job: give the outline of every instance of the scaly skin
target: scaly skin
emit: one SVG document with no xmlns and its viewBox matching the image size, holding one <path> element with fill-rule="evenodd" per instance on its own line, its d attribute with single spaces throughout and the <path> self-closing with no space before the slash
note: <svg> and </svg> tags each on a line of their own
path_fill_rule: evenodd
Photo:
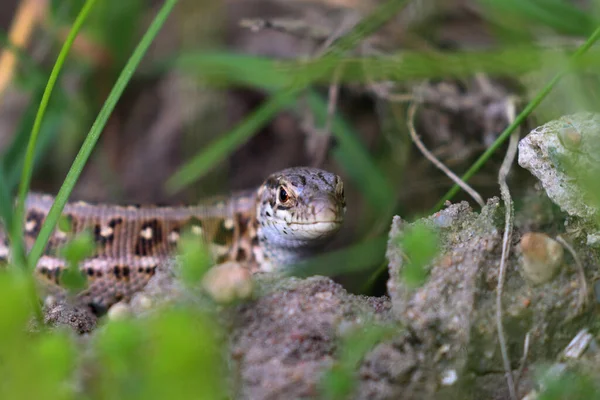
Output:
<svg viewBox="0 0 600 400">
<path fill-rule="evenodd" d="M 67 263 L 58 255 L 62 246 L 75 235 L 85 230 L 90 230 L 96 244 L 94 255 L 80 263 L 80 269 L 87 277 L 88 285 L 77 297 L 95 311 L 102 312 L 118 301 L 130 299 L 133 294 L 143 289 L 152 276 L 174 256 L 181 235 L 186 232 L 196 235 L 210 248 L 216 264 L 239 262 L 255 273 L 276 270 L 317 253 L 341 227 L 345 211 L 343 184 L 338 176 L 316 168 L 295 167 L 272 174 L 257 190 L 238 193 L 226 198 L 214 199 L 202 205 L 177 207 L 124 206 L 76 202 L 67 204 L 61 216 L 69 227 L 63 231 L 58 226 L 50 238 L 44 255 L 36 265 L 36 276 L 55 293 L 61 286 L 60 276 Z M 26 248 L 30 249 L 53 202 L 53 197 L 31 193 L 26 202 L 25 239 Z M 10 255 L 8 242 L 3 234 L 0 243 L 0 258 L 8 259 Z"/>
</svg>

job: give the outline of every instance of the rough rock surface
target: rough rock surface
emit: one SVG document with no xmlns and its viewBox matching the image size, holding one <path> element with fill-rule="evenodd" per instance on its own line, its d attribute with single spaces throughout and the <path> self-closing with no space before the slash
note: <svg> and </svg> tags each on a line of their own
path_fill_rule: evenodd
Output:
<svg viewBox="0 0 600 400">
<path fill-rule="evenodd" d="M 97 327 L 97 317 L 87 308 L 74 305 L 67 303 L 59 303 L 47 306 L 44 310 L 44 323 L 51 327 L 67 326 L 77 333 L 84 334 L 92 332 Z"/>
<path fill-rule="evenodd" d="M 449 388 L 455 389 L 470 379 L 469 370 L 479 369 L 483 372 L 496 361 L 497 345 L 495 341 L 495 330 L 489 305 L 495 284 L 501 233 L 496 226 L 500 216 L 498 200 L 494 198 L 482 211 L 480 215 L 473 213 L 466 202 L 454 205 L 420 222 L 439 232 L 440 244 L 440 254 L 430 267 L 428 281 L 416 290 L 405 283 L 400 274 L 405 262 L 402 249 L 398 244 L 409 226 L 398 217 L 394 217 L 388 247 L 388 255 L 390 270 L 388 289 L 392 302 L 394 315 L 406 324 L 422 344 L 421 349 L 423 367 L 426 392 L 432 394 L 437 391 L 442 382 L 450 382 Z M 479 309 L 487 303 L 487 314 L 480 314 Z M 488 356 L 488 360 L 481 356 L 484 351 Z M 457 376 L 454 381 L 447 379 L 452 376 Z M 478 340 L 477 351 L 473 348 Z"/>
<path fill-rule="evenodd" d="M 421 374 L 422 385 L 420 392 L 437 399 L 446 396 L 475 396 L 487 391 L 480 388 L 482 380 L 493 386 L 491 379 L 494 373 L 501 379 L 502 362 L 498 342 L 495 318 L 496 306 L 495 302 L 502 237 L 503 213 L 497 199 L 491 199 L 478 215 L 472 211 L 466 202 L 454 205 L 418 222 L 438 231 L 440 253 L 428 268 L 429 276 L 425 284 L 416 289 L 406 285 L 400 274 L 406 262 L 399 241 L 410 226 L 397 217 L 393 221 L 388 250 L 390 273 L 388 288 L 392 302 L 392 312 L 414 336 L 419 363 L 417 367 Z M 555 279 L 543 285 L 530 286 L 520 273 L 518 249 L 514 245 L 508 262 L 503 295 L 503 322 L 510 358 L 515 369 L 519 366 L 526 334 L 531 333 L 531 344 L 528 357 L 530 363 L 553 360 L 579 329 L 593 317 L 593 309 L 582 310 L 577 308 L 580 285 L 573 267 L 563 269 Z M 585 263 L 588 275 L 594 268 L 594 262 Z M 414 390 L 408 398 L 418 398 L 419 390 Z M 516 233 L 512 243 L 518 243 L 519 232 Z"/>
<path fill-rule="evenodd" d="M 308 279 L 285 279 L 277 283 L 270 281 L 264 286 L 266 290 L 256 301 L 240 306 L 233 316 L 232 355 L 239 365 L 241 383 L 240 398 L 253 399 L 311 398 L 318 396 L 318 385 L 323 372 L 335 362 L 340 338 L 347 330 L 389 321 L 389 301 L 385 298 L 372 298 L 350 295 L 338 284 L 325 277 L 313 277 Z M 375 398 L 387 398 L 382 393 L 392 393 L 391 384 L 385 382 L 381 385 L 373 383 L 371 388 L 362 388 Z M 362 383 L 368 386 L 370 382 L 365 379 Z M 401 369 L 402 361 L 398 365 L 394 368 Z"/>
<path fill-rule="evenodd" d="M 568 214 L 589 220 L 598 215 L 598 208 L 590 202 L 589 195 L 581 184 L 581 174 L 596 170 L 600 164 L 600 114 L 585 112 L 564 116 L 536 128 L 520 141 L 518 161 L 520 166 L 529 170 L 541 183 L 549 197 Z"/>
</svg>

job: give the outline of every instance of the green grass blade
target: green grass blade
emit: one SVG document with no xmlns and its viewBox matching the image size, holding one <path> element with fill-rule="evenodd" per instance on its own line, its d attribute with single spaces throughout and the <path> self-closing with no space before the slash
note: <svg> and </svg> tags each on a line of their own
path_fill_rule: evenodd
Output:
<svg viewBox="0 0 600 400">
<path fill-rule="evenodd" d="M 2 218 L 7 229 L 12 226 L 13 218 L 12 211 L 12 206 L 11 191 L 7 182 L 5 169 L 0 162 L 0 215 Z"/>
<path fill-rule="evenodd" d="M 357 134 L 346 120 L 338 116 L 334 116 L 331 127 L 332 133 L 337 141 L 337 145 L 333 152 L 334 158 L 341 164 L 369 202 L 374 210 L 385 210 L 389 209 L 391 202 L 395 201 L 395 196 L 390 184 L 371 158 L 365 147 L 360 141 Z M 323 121 L 327 118 L 328 108 L 325 100 L 314 91 L 309 91 L 307 98 L 308 103 L 317 120 Z"/>
<path fill-rule="evenodd" d="M 526 1 L 516 0 L 480 0 L 482 4 L 489 6 L 491 10 L 488 14 L 494 19 L 505 19 L 507 15 L 516 17 L 522 19 L 524 26 L 526 21 L 532 28 L 534 24 L 542 24 L 564 34 L 575 35 L 590 35 L 597 23 L 592 15 L 573 5 L 561 0 L 530 0 Z"/>
<path fill-rule="evenodd" d="M 379 237 L 370 238 L 342 249 L 322 254 L 300 263 L 289 269 L 288 274 L 299 277 L 307 277 L 317 275 L 330 276 L 334 276 L 351 272 L 358 272 L 370 268 L 384 261 L 384 256 L 388 240 L 387 236 L 377 236 Z"/>
<path fill-rule="evenodd" d="M 320 59 L 305 61 L 284 61 L 261 57 L 230 53 L 218 53 L 214 52 L 182 54 L 171 60 L 163 61 L 153 69 L 159 72 L 168 68 L 174 68 L 200 77 L 203 83 L 215 87 L 247 86 L 270 90 L 280 90 L 293 85 L 299 77 L 307 84 L 329 84 L 335 72 L 337 81 L 341 84 L 368 84 L 374 82 L 387 81 L 400 82 L 425 79 L 467 78 L 476 73 L 484 73 L 490 76 L 518 76 L 539 70 L 540 65 L 550 66 L 558 71 L 564 63 L 565 59 L 574 48 L 548 48 L 530 45 L 514 46 L 507 45 L 501 48 L 476 51 L 461 51 L 437 53 L 426 53 L 410 51 L 375 57 L 345 57 L 337 59 L 337 70 L 326 68 L 327 61 Z M 591 51 L 573 61 L 572 67 L 580 69 L 600 68 L 600 51 Z M 318 71 L 324 71 L 319 76 Z"/>
<path fill-rule="evenodd" d="M 243 86 L 261 88 L 267 90 L 279 90 L 289 86 L 292 82 L 291 77 L 277 68 L 278 61 L 265 57 L 227 52 L 212 52 L 187 52 L 180 54 L 174 58 L 163 60 L 154 65 L 148 73 L 154 75 L 160 74 L 175 69 L 188 73 L 195 77 L 200 77 L 203 83 L 215 87 Z"/>
<path fill-rule="evenodd" d="M 552 90 L 560 80 L 568 71 L 568 69 L 556 74 L 552 80 L 544 87 L 515 119 L 502 133 L 495 141 L 479 158 L 461 178 L 465 182 L 469 180 L 487 161 L 498 148 L 509 138 L 512 133 L 537 107 Z M 571 59 L 575 63 L 600 37 L 600 27 L 598 27 L 580 48 L 574 54 Z M 460 187 L 455 184 L 434 207 L 434 212 L 442 208 L 445 202 L 451 199 L 459 191 Z"/>
<path fill-rule="evenodd" d="M 307 79 L 291 75 L 288 88 L 284 89 L 266 102 L 233 130 L 210 145 L 182 167 L 166 182 L 166 192 L 173 193 L 192 183 L 230 154 L 238 147 L 247 141 L 255 133 L 257 129 L 263 126 L 280 110 L 287 105 L 295 98 L 299 91 L 305 88 L 311 81 L 328 72 L 335 66 L 341 55 L 352 48 L 361 40 L 370 34 L 398 13 L 407 2 L 407 0 L 390 0 L 377 8 L 368 16 L 360 22 L 349 32 L 337 40 L 322 57 L 324 69 L 313 71 Z"/>
<path fill-rule="evenodd" d="M 186 163 L 175 173 L 170 177 L 166 183 L 166 189 L 168 193 L 174 193 L 182 189 L 196 180 L 213 167 L 219 162 L 223 160 L 236 148 L 240 146 L 252 137 L 256 132 L 270 121 L 276 113 L 287 106 L 289 106 L 297 95 L 298 91 L 292 90 L 283 90 L 273 96 L 252 113 L 234 129 L 227 134 L 214 141 L 206 150 L 201 152 L 191 160 Z"/>
<path fill-rule="evenodd" d="M 21 267 L 25 268 L 25 259 L 21 240 L 23 227 L 18 221 L 22 221 L 24 217 L 24 212 L 25 200 L 31 182 L 35 152 L 42 121 L 52 93 L 60 72 L 72 45 L 80 29 L 91 10 L 96 0 L 87 0 L 77 17 L 63 45 L 49 77 L 38 111 L 27 147 L 21 179 L 18 194 L 18 201 L 15 212 L 15 220 L 17 223 L 13 224 L 12 229 L 13 256 L 17 264 L 21 264 Z"/>
<path fill-rule="evenodd" d="M 359 22 L 348 32 L 336 40 L 325 52 L 322 56 L 316 59 L 318 68 L 314 68 L 310 70 L 310 74 L 302 75 L 292 75 L 295 87 L 304 87 L 324 76 L 335 73 L 340 61 L 348 51 L 352 50 L 358 43 L 373 33 L 387 22 L 393 18 L 408 4 L 408 0 L 389 0 L 376 8 L 366 17 Z"/>
<path fill-rule="evenodd" d="M 375 9 L 372 13 L 362 20 L 347 33 L 336 40 L 326 51 L 321 58 L 333 57 L 338 58 L 342 56 L 348 51 L 353 49 L 357 44 L 368 36 L 374 33 L 384 24 L 393 18 L 408 4 L 408 0 L 389 0 Z"/>
<path fill-rule="evenodd" d="M 84 167 L 110 115 L 145 53 L 166 20 L 178 0 L 166 0 L 123 69 L 85 139 L 60 189 L 37 238 L 29 256 L 29 266 L 33 268 L 42 254 L 45 246 L 56 224 L 72 190 Z"/>
</svg>

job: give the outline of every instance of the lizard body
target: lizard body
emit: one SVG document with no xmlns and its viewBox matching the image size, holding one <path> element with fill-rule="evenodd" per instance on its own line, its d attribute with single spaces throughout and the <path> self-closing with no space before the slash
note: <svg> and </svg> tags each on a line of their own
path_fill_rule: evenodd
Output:
<svg viewBox="0 0 600 400">
<path fill-rule="evenodd" d="M 77 234 L 87 230 L 91 233 L 96 247 L 94 253 L 80 264 L 80 271 L 87 276 L 88 285 L 77 297 L 94 310 L 104 310 L 119 301 L 129 299 L 136 292 L 142 290 L 157 270 L 176 254 L 178 243 L 184 231 L 196 235 L 209 247 L 216 265 L 232 261 L 240 263 L 257 273 L 282 268 L 319 251 L 340 228 L 345 211 L 343 184 L 338 176 L 316 168 L 295 167 L 272 174 L 257 190 L 241 192 L 227 197 L 215 198 L 200 205 L 175 207 L 151 206 L 126 206 L 78 202 L 68 203 L 62 213 L 63 223 L 57 225 L 36 268 L 36 276 L 46 285 L 61 287 L 60 277 L 67 264 L 60 256 L 60 249 Z M 24 222 L 25 246 L 30 250 L 55 199 L 48 195 L 30 194 L 26 201 L 26 217 Z M 0 243 L 0 258 L 10 258 L 9 242 L 4 238 Z"/>
</svg>

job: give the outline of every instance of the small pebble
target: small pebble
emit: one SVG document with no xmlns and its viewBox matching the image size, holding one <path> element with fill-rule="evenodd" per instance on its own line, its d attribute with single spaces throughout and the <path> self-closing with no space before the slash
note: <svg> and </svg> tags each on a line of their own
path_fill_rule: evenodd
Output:
<svg viewBox="0 0 600 400">
<path fill-rule="evenodd" d="M 203 287 L 214 300 L 219 303 L 228 303 L 236 300 L 249 298 L 252 293 L 253 289 L 252 277 L 249 269 L 242 267 L 239 263 L 233 262 L 229 262 L 211 268 L 205 275 L 202 281 Z"/>
<path fill-rule="evenodd" d="M 445 370 L 442 374 L 441 384 L 445 386 L 450 386 L 454 384 L 458 380 L 458 376 L 456 370 L 452 369 L 448 370 Z"/>
<path fill-rule="evenodd" d="M 528 394 L 523 397 L 522 400 L 537 400 L 539 397 L 539 395 L 537 391 L 535 390 L 531 390 Z"/>
<path fill-rule="evenodd" d="M 548 282 L 555 276 L 563 262 L 564 252 L 562 245 L 545 234 L 541 233 L 527 232 L 521 239 L 520 245 L 523 257 L 521 265 L 524 276 L 532 283 L 537 285 Z"/>
<path fill-rule="evenodd" d="M 145 294 L 142 293 L 136 294 L 132 300 L 132 304 L 134 309 L 140 309 L 145 311 L 150 310 L 153 306 L 153 301 L 150 297 Z"/>
<path fill-rule="evenodd" d="M 570 358 L 580 358 L 582 354 L 586 351 L 593 339 L 593 335 L 589 333 L 587 329 L 582 329 L 572 340 L 567 347 L 564 352 L 565 357 Z"/>
<path fill-rule="evenodd" d="M 449 228 L 452 224 L 454 222 L 454 218 L 453 218 L 445 213 L 441 212 L 437 214 L 436 213 L 434 221 L 437 226 L 441 228 Z"/>
<path fill-rule="evenodd" d="M 129 305 L 121 302 L 111 306 L 107 313 L 108 318 L 113 321 L 123 320 L 129 318 L 131 315 L 131 309 Z"/>
<path fill-rule="evenodd" d="M 49 308 L 56 306 L 58 302 L 58 300 L 55 296 L 51 295 L 48 295 L 44 300 L 44 307 Z"/>
</svg>

